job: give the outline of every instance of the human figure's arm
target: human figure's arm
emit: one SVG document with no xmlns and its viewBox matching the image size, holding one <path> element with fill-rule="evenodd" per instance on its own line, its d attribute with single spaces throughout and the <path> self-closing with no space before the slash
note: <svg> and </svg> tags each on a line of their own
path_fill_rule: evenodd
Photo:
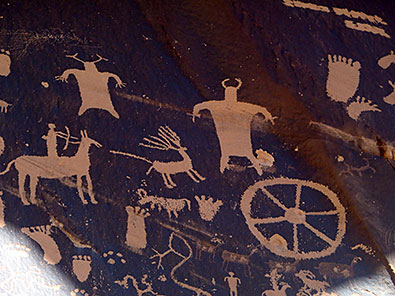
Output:
<svg viewBox="0 0 395 296">
<path fill-rule="evenodd" d="M 119 76 L 115 74 L 111 73 L 106 73 L 108 74 L 108 78 L 113 78 L 115 79 L 117 83 L 116 82 L 116 87 L 122 88 L 126 86 L 126 83 L 123 83 Z"/>
<path fill-rule="evenodd" d="M 55 76 L 56 81 L 57 80 L 61 80 L 60 81 L 68 83 L 68 79 L 69 75 L 76 75 L 77 71 L 81 71 L 78 69 L 67 69 L 69 70 L 65 70 L 60 76 Z"/>
<path fill-rule="evenodd" d="M 192 122 L 195 122 L 195 117 L 200 117 L 199 112 L 205 109 L 210 109 L 209 104 L 211 102 L 201 102 L 203 103 L 196 104 L 193 109 L 193 110 Z"/>
<path fill-rule="evenodd" d="M 274 126 L 274 120 L 279 117 L 273 117 L 272 115 L 265 107 L 259 106 L 256 105 L 255 110 L 256 114 L 260 113 L 261 114 L 265 117 L 265 121 L 270 121 Z"/>
</svg>

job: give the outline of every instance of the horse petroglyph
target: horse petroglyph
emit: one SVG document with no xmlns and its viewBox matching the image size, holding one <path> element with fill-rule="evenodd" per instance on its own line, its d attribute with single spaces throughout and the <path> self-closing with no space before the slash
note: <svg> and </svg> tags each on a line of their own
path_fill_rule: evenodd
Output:
<svg viewBox="0 0 395 296">
<path fill-rule="evenodd" d="M 326 91 L 329 97 L 333 100 L 339 102 L 347 103 L 348 100 L 353 97 L 356 92 L 357 91 L 360 79 L 360 73 L 361 65 L 358 61 L 354 61 L 350 58 L 348 59 L 339 55 L 328 55 L 328 75 L 326 87 Z"/>
<path fill-rule="evenodd" d="M 91 271 L 91 262 L 92 260 L 90 256 L 86 255 L 76 255 L 72 257 L 73 274 L 74 273 L 77 277 L 77 279 L 81 282 L 83 282 L 87 280 Z"/>
<path fill-rule="evenodd" d="M 230 262 L 231 263 L 240 264 L 244 266 L 244 272 L 246 276 L 251 276 L 250 262 L 251 264 L 250 258 L 254 253 L 258 252 L 258 248 L 253 248 L 248 255 L 235 253 L 230 251 L 224 250 L 221 255 L 223 262 L 222 266 L 225 271 L 227 271 Z"/>
<path fill-rule="evenodd" d="M 233 272 L 228 272 L 228 277 L 227 275 L 224 279 L 224 281 L 228 283 L 230 296 L 238 296 L 238 286 L 241 285 L 241 281 L 239 278 L 235 277 Z"/>
<path fill-rule="evenodd" d="M 111 150 L 110 153 L 122 155 L 142 160 L 152 165 L 146 172 L 147 176 L 152 170 L 154 170 L 161 174 L 166 187 L 170 189 L 176 187 L 176 185 L 170 176 L 179 173 L 186 173 L 194 182 L 198 183 L 205 180 L 193 167 L 191 159 L 187 153 L 187 148 L 182 146 L 179 136 L 167 126 L 161 126 L 158 130 L 158 136 L 152 136 L 142 139 L 146 142 L 140 143 L 140 145 L 149 148 L 168 151 L 169 150 L 173 150 L 179 153 L 183 160 L 179 161 L 161 162 L 163 161 L 151 161 L 145 158 L 133 154 Z"/>
<path fill-rule="evenodd" d="M 298 259 L 310 259 L 323 257 L 332 254 L 337 248 L 341 242 L 345 233 L 346 227 L 346 218 L 345 209 L 340 202 L 336 194 L 330 190 L 325 186 L 309 181 L 294 179 L 281 178 L 259 181 L 247 189 L 242 196 L 240 207 L 250 230 L 259 241 L 263 245 L 272 252 L 280 256 Z M 308 198 L 301 198 L 305 188 L 316 191 L 321 198 L 328 199 L 331 204 L 331 209 L 318 211 L 306 211 L 301 209 L 302 203 L 305 208 L 309 200 Z M 251 213 L 256 211 L 252 207 L 254 199 L 262 200 L 269 204 L 273 204 L 283 211 L 284 215 L 273 217 L 256 217 Z M 280 198 L 270 192 L 270 188 L 275 185 L 290 186 L 295 187 L 295 206 L 290 207 L 286 207 Z M 311 224 L 307 221 L 308 216 L 330 217 L 337 228 L 335 237 L 327 235 L 323 229 L 319 229 Z M 307 252 L 303 251 L 303 243 L 298 239 L 301 231 L 307 231 L 315 235 L 317 240 L 325 243 L 328 247 L 322 247 Z M 284 238 L 285 234 L 276 233 L 269 238 L 262 233 L 262 227 L 270 227 L 271 224 L 286 222 L 291 224 L 293 228 L 292 235 L 288 235 L 288 240 Z"/>
<path fill-rule="evenodd" d="M 125 209 L 128 215 L 128 221 L 126 237 L 126 245 L 130 246 L 135 253 L 141 254 L 143 249 L 146 248 L 147 242 L 147 236 L 145 222 L 145 218 L 149 217 L 150 213 L 146 210 L 139 207 L 126 206 Z"/>
<path fill-rule="evenodd" d="M 282 277 L 283 276 L 278 273 L 277 269 L 272 269 L 269 276 L 269 274 L 264 275 L 270 278 L 270 281 L 272 286 L 272 290 L 266 290 L 262 292 L 261 296 L 287 296 L 286 291 L 287 289 L 291 288 L 289 284 L 285 282 L 278 282 Z"/>
<path fill-rule="evenodd" d="M 212 221 L 219 210 L 219 209 L 223 204 L 222 200 L 217 200 L 214 202 L 213 198 L 209 196 L 207 197 L 204 195 L 200 196 L 200 197 L 196 195 L 195 198 L 199 206 L 199 213 L 201 218 L 206 221 Z"/>
<path fill-rule="evenodd" d="M 138 189 L 137 194 L 139 195 L 139 199 L 138 204 L 143 205 L 149 203 L 151 204 L 151 209 L 155 209 L 156 206 L 160 212 L 163 209 L 167 211 L 170 220 L 172 213 L 178 219 L 178 212 L 182 211 L 187 205 L 188 210 L 191 211 L 191 204 L 190 200 L 186 199 L 187 198 L 178 199 L 159 197 L 146 194 L 148 193 L 143 189 Z"/>
<path fill-rule="evenodd" d="M 0 51 L 0 76 L 8 76 L 11 72 L 11 68 L 10 70 L 11 64 L 10 52 L 6 50 L 2 49 Z"/>
<path fill-rule="evenodd" d="M 323 281 L 320 281 L 315 279 L 315 275 L 310 271 L 306 270 L 300 270 L 299 272 L 294 275 L 301 280 L 304 284 L 305 285 L 301 288 L 300 288 L 297 294 L 297 296 L 306 296 L 321 295 L 326 292 L 324 291 L 330 286 L 327 282 Z M 315 293 L 312 292 L 315 291 Z"/>
<path fill-rule="evenodd" d="M 90 139 L 85 131 L 81 131 L 81 141 L 78 150 L 74 156 L 68 157 L 57 157 L 56 155 L 48 156 L 21 156 L 9 162 L 6 168 L 0 175 L 3 175 L 10 171 L 12 165 L 14 165 L 18 173 L 18 177 L 20 197 L 24 205 L 35 204 L 36 202 L 36 190 L 39 178 L 54 179 L 59 179 L 66 177 L 77 176 L 77 187 L 80 198 L 83 204 L 87 204 L 88 203 L 84 197 L 82 186 L 82 177 L 85 176 L 88 188 L 88 193 L 93 204 L 98 204 L 94 196 L 92 182 L 89 171 L 90 167 L 89 149 L 92 144 L 99 148 L 101 147 L 101 144 L 92 139 Z M 25 189 L 25 182 L 28 175 L 30 178 L 30 201 L 27 199 Z"/>
<path fill-rule="evenodd" d="M 89 109 L 99 109 L 107 111 L 116 118 L 119 119 L 119 115 L 116 111 L 112 103 L 108 87 L 108 80 L 113 77 L 116 81 L 116 87 L 123 88 L 125 85 L 117 75 L 109 72 L 99 72 L 95 64 L 103 60 L 108 62 L 108 60 L 98 55 L 98 60 L 91 62 L 87 62 L 77 58 L 77 53 L 73 55 L 66 55 L 66 56 L 74 59 L 84 64 L 84 70 L 76 69 L 69 69 L 63 72 L 60 76 L 55 76 L 56 79 L 67 83 L 69 75 L 74 75 L 77 80 L 82 101 L 82 104 L 77 115 L 81 116 Z"/>
<path fill-rule="evenodd" d="M 44 257 L 43 258 L 48 264 L 53 265 L 59 263 L 62 257 L 59 250 L 58 246 L 55 241 L 51 236 L 51 225 L 41 225 L 43 226 L 27 227 L 21 228 L 21 232 L 25 234 L 35 241 L 39 244 L 44 253 Z"/>
<path fill-rule="evenodd" d="M 179 281 L 175 276 L 175 272 L 182 266 L 191 258 L 193 253 L 192 249 L 186 240 L 182 237 L 176 233 L 172 232 L 169 238 L 168 247 L 169 249 L 162 253 L 160 253 L 154 249 L 153 250 L 156 254 L 150 257 L 150 259 L 159 258 L 158 262 L 157 269 L 163 268 L 162 262 L 163 258 L 172 253 L 182 258 L 182 260 L 172 268 L 170 275 L 171 278 L 175 284 L 185 289 L 187 289 L 196 293 L 196 296 L 212 296 L 212 294 L 206 291 L 196 287 L 194 287 L 184 282 Z M 188 255 L 186 256 L 176 250 L 173 246 L 173 242 L 174 238 L 177 238 L 183 242 L 185 246 L 188 250 Z"/>
<path fill-rule="evenodd" d="M 262 175 L 262 166 L 272 166 L 272 161 L 265 162 L 256 158 L 253 153 L 251 138 L 251 123 L 255 115 L 260 113 L 265 116 L 265 121 L 270 121 L 274 126 L 274 118 L 267 109 L 261 106 L 243 102 L 238 102 L 237 97 L 237 92 L 240 88 L 242 84 L 241 80 L 237 78 L 238 85 L 237 87 L 225 85 L 229 80 L 228 78 L 221 82 L 225 90 L 225 97 L 223 101 L 209 101 L 200 103 L 194 106 L 193 111 L 193 116 L 192 121 L 195 122 L 195 117 L 197 117 L 201 111 L 206 109 L 210 111 L 214 121 L 218 139 L 219 139 L 221 151 L 220 172 L 222 173 L 229 168 L 228 164 L 231 156 L 246 157 L 252 164 L 259 176 Z"/>
</svg>

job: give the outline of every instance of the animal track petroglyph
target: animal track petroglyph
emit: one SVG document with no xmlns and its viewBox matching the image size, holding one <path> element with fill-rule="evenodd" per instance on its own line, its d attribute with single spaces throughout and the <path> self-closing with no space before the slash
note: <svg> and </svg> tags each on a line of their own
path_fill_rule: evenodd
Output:
<svg viewBox="0 0 395 296">
<path fill-rule="evenodd" d="M 21 232 L 25 234 L 38 243 L 44 252 L 44 260 L 49 264 L 54 265 L 60 262 L 62 257 L 59 250 L 58 246 L 54 240 L 51 236 L 51 225 L 41 225 L 43 226 L 27 227 L 21 228 Z"/>
<path fill-rule="evenodd" d="M 2 49 L 0 51 L 0 76 L 8 76 L 11 72 L 11 68 L 10 70 L 11 63 L 10 52 L 6 50 Z"/>
<path fill-rule="evenodd" d="M 128 215 L 128 221 L 126 237 L 126 244 L 131 247 L 134 252 L 141 254 L 143 249 L 147 246 L 147 236 L 145 223 L 145 219 L 151 215 L 148 211 L 137 206 L 135 207 L 127 205 L 125 209 Z"/>
<path fill-rule="evenodd" d="M 376 104 L 374 104 L 369 100 L 363 97 L 357 96 L 356 100 L 351 102 L 347 107 L 347 110 L 348 114 L 352 119 L 357 120 L 363 111 L 364 112 L 368 111 L 377 112 L 381 112 L 381 111 Z"/>
<path fill-rule="evenodd" d="M 196 195 L 195 198 L 199 206 L 199 213 L 201 218 L 206 221 L 212 221 L 219 210 L 219 209 L 223 204 L 224 203 L 220 200 L 216 200 L 215 203 L 213 199 L 211 196 L 206 197 L 205 195 L 200 196 L 200 197 Z"/>
<path fill-rule="evenodd" d="M 127 261 L 123 258 L 123 254 L 119 252 L 115 253 L 114 251 L 110 250 L 107 252 L 103 253 L 103 257 L 107 260 L 106 263 L 113 265 L 117 263 L 125 264 L 126 262 Z"/>
<path fill-rule="evenodd" d="M 346 103 L 349 99 L 353 97 L 357 90 L 359 85 L 361 64 L 357 61 L 354 61 L 350 58 L 348 59 L 339 55 L 328 55 L 328 75 L 326 87 L 326 91 L 329 97 L 334 101 Z"/>
<path fill-rule="evenodd" d="M 76 255 L 72 257 L 72 261 L 73 271 L 77 278 L 80 282 L 83 282 L 87 280 L 91 271 L 91 257 L 87 255 Z"/>
<path fill-rule="evenodd" d="M 89 295 L 85 290 L 81 289 L 81 290 L 77 288 L 78 289 L 75 289 L 72 291 L 70 293 L 71 296 L 89 296 Z"/>
</svg>

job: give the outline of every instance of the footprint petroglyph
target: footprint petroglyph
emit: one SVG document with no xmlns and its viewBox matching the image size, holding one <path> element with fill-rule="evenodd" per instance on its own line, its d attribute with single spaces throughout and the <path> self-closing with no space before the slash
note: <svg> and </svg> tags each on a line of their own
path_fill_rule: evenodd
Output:
<svg viewBox="0 0 395 296">
<path fill-rule="evenodd" d="M 71 296 L 89 296 L 89 295 L 85 290 L 81 289 L 81 290 L 77 288 L 78 289 L 75 289 L 72 291 L 70 293 Z"/>
<path fill-rule="evenodd" d="M 44 260 L 49 264 L 54 265 L 60 262 L 62 257 L 59 250 L 58 246 L 55 241 L 51 236 L 51 225 L 40 225 L 42 226 L 28 227 L 21 228 L 21 232 L 25 234 L 38 243 L 44 252 Z"/>
<path fill-rule="evenodd" d="M 356 92 L 357 91 L 360 79 L 360 73 L 361 65 L 358 61 L 354 61 L 350 58 L 343 57 L 339 55 L 328 55 L 328 75 L 326 87 L 326 91 L 329 97 L 334 101 L 346 103 L 349 99 L 353 97 Z"/>
<path fill-rule="evenodd" d="M 381 112 L 381 109 L 377 108 L 379 107 L 371 101 L 363 97 L 357 96 L 356 100 L 351 102 L 346 108 L 349 116 L 353 119 L 356 120 L 358 119 L 362 112 L 370 111 L 375 112 Z"/>
<path fill-rule="evenodd" d="M 90 256 L 86 255 L 74 255 L 72 258 L 73 273 L 76 275 L 77 279 L 81 282 L 83 282 L 87 280 L 91 271 L 91 262 L 92 260 Z"/>
<path fill-rule="evenodd" d="M 205 195 L 200 196 L 200 197 L 196 195 L 195 198 L 199 206 L 199 213 L 201 218 L 206 221 L 212 221 L 219 210 L 223 204 L 224 203 L 220 200 L 213 201 L 215 200 L 210 196 L 206 197 Z"/>
<path fill-rule="evenodd" d="M 141 254 L 143 249 L 147 246 L 147 236 L 145 222 L 145 218 L 149 217 L 150 213 L 145 209 L 143 209 L 137 206 L 135 207 L 127 205 L 125 209 L 128 215 L 128 221 L 126 237 L 126 244 L 131 247 L 134 252 Z"/>
<path fill-rule="evenodd" d="M 103 253 L 102 257 L 103 256 L 106 260 L 106 263 L 113 265 L 117 263 L 117 262 L 125 265 L 126 261 L 123 257 L 123 254 L 119 252 L 116 253 L 116 252 L 112 250 L 108 250 L 110 251 Z"/>
<path fill-rule="evenodd" d="M 11 68 L 10 70 L 11 64 L 10 52 L 6 50 L 2 49 L 0 51 L 0 76 L 8 76 L 11 72 Z"/>
</svg>

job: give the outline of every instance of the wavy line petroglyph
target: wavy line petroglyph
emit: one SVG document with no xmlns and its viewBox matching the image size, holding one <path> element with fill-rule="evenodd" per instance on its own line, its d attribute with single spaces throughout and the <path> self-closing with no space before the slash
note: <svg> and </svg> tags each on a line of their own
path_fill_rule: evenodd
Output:
<svg viewBox="0 0 395 296">
<path fill-rule="evenodd" d="M 139 196 L 138 204 L 143 205 L 150 203 L 151 205 L 151 209 L 155 209 L 157 206 L 159 213 L 163 208 L 167 213 L 170 220 L 172 213 L 178 219 L 178 213 L 186 207 L 190 212 L 191 208 L 191 203 L 189 199 L 183 198 L 179 199 L 159 197 L 157 196 L 148 195 L 144 189 L 137 189 L 137 193 Z"/>
<path fill-rule="evenodd" d="M 133 285 L 136 291 L 138 296 L 142 296 L 146 294 L 146 293 L 150 293 L 151 295 L 160 296 L 165 296 L 155 292 L 152 286 L 152 282 L 148 282 L 148 276 L 147 274 L 143 275 L 140 282 L 144 285 L 147 286 L 143 289 L 139 288 L 139 283 L 135 277 L 131 275 L 127 274 L 129 275 L 124 276 L 122 280 L 118 280 L 113 283 L 115 283 L 127 289 L 129 288 L 129 286 L 128 281 L 131 280 Z"/>
<path fill-rule="evenodd" d="M 72 262 L 73 272 L 76 276 L 79 281 L 81 282 L 85 282 L 88 278 L 92 268 L 91 267 L 91 263 L 92 261 L 91 256 L 85 255 L 74 255 L 72 258 Z"/>
<path fill-rule="evenodd" d="M 240 207 L 249 228 L 253 235 L 266 247 L 272 252 L 280 256 L 298 259 L 312 259 L 324 257 L 334 253 L 341 242 L 345 233 L 346 227 L 346 218 L 345 209 L 340 202 L 336 194 L 323 185 L 308 181 L 295 179 L 279 178 L 274 179 L 259 181 L 248 188 L 244 193 L 241 199 Z M 303 198 L 303 192 L 305 187 L 320 192 L 325 198 L 329 200 L 335 209 L 316 211 L 305 211 L 300 208 L 300 205 L 309 199 Z M 284 212 L 284 215 L 273 217 L 268 216 L 264 217 L 253 217 L 252 212 L 253 199 L 258 198 L 275 205 Z M 287 208 L 281 201 L 281 200 L 270 192 L 269 187 L 275 185 L 290 186 L 295 187 L 295 206 Z M 310 224 L 306 218 L 309 216 L 324 216 L 333 217 L 334 224 L 338 226 L 335 238 L 327 235 L 323 229 L 319 229 Z M 269 238 L 262 233 L 256 225 L 263 225 L 268 228 L 272 224 L 286 222 L 291 224 L 293 228 L 293 232 L 291 237 L 284 238 L 285 234 L 276 233 Z M 303 230 L 311 232 L 319 242 L 325 242 L 328 247 L 306 252 L 303 251 L 303 242 L 299 240 L 299 232 Z M 262 193 L 258 195 L 258 191 Z"/>
<path fill-rule="evenodd" d="M 44 257 L 43 258 L 48 264 L 53 265 L 59 263 L 62 258 L 57 244 L 51 236 L 51 225 L 40 225 L 42 226 L 28 227 L 21 228 L 21 232 L 25 234 L 35 241 L 39 244 L 44 253 Z"/>
<path fill-rule="evenodd" d="M 11 72 L 11 64 L 10 51 L 9 51 L 2 49 L 0 51 L 0 76 L 4 76 L 7 77 Z"/>
<path fill-rule="evenodd" d="M 221 200 L 217 200 L 214 202 L 213 198 L 210 196 L 206 197 L 205 195 L 200 196 L 200 197 L 196 195 L 195 198 L 199 206 L 199 213 L 201 218 L 206 221 L 212 221 L 219 210 L 223 203 Z"/>
<path fill-rule="evenodd" d="M 374 26 L 364 23 L 349 21 L 351 20 L 345 20 L 344 23 L 347 28 L 363 32 L 366 32 L 376 34 L 390 39 L 391 37 L 384 29 Z"/>
<path fill-rule="evenodd" d="M 167 151 L 172 150 L 177 151 L 183 159 L 180 161 L 171 161 L 167 162 L 159 161 L 151 161 L 143 157 L 129 153 L 111 150 L 109 152 L 141 160 L 153 165 L 146 172 L 147 176 L 153 170 L 154 170 L 161 174 L 166 187 L 171 189 L 177 186 L 170 175 L 181 173 L 186 173 L 194 182 L 198 183 L 206 179 L 198 173 L 193 167 L 192 161 L 187 152 L 187 148 L 181 145 L 181 140 L 179 136 L 167 126 L 161 126 L 158 130 L 158 136 L 150 136 L 143 139 L 143 142 L 139 145 L 149 148 Z"/>
<path fill-rule="evenodd" d="M 240 88 L 243 82 L 237 78 L 238 86 L 229 86 L 225 84 L 231 79 L 226 79 L 221 82 L 225 90 L 225 98 L 221 101 L 208 101 L 200 103 L 194 106 L 192 121 L 195 122 L 195 118 L 198 117 L 199 113 L 204 110 L 209 110 L 213 118 L 217 134 L 220 144 L 221 153 L 220 168 L 220 172 L 224 173 L 225 169 L 229 168 L 229 161 L 231 156 L 246 157 L 252 164 L 259 176 L 262 175 L 262 168 L 273 166 L 273 159 L 260 159 L 256 158 L 253 152 L 251 138 L 251 123 L 255 114 L 261 114 L 265 116 L 265 121 L 269 121 L 274 125 L 275 117 L 264 107 L 248 103 L 238 101 L 237 96 L 237 92 Z"/>
<path fill-rule="evenodd" d="M 30 203 L 36 204 L 36 190 L 39 178 L 56 179 L 72 176 L 77 176 L 77 187 L 80 198 L 83 204 L 87 204 L 88 203 L 84 197 L 82 186 L 82 176 L 86 178 L 90 199 L 93 204 L 98 204 L 94 196 L 92 183 L 89 171 L 90 167 L 89 151 L 91 145 L 94 145 L 100 149 L 101 144 L 94 140 L 89 138 L 86 131 L 81 131 L 81 141 L 78 150 L 74 156 L 68 157 L 65 156 L 61 157 L 54 155 L 49 156 L 21 156 L 9 162 L 6 168 L 0 175 L 4 175 L 10 171 L 12 165 L 14 165 L 18 173 L 18 177 L 20 197 L 24 205 L 30 205 Z M 26 196 L 25 187 L 26 177 L 29 176 L 30 190 L 30 202 Z M 54 148 L 52 143 L 49 147 L 55 155 Z"/>
<path fill-rule="evenodd" d="M 347 103 L 348 100 L 353 97 L 357 90 L 360 80 L 360 73 L 361 65 L 358 61 L 354 61 L 350 58 L 348 58 L 338 55 L 328 55 L 328 74 L 326 86 L 326 91 L 329 97 L 333 100 L 339 102 Z"/>
<path fill-rule="evenodd" d="M 95 64 L 103 60 L 107 61 L 109 60 L 97 55 L 99 59 L 92 62 L 87 62 L 77 58 L 77 53 L 73 55 L 65 55 L 80 62 L 84 65 L 84 70 L 76 69 L 69 69 L 63 72 L 60 76 L 55 76 L 56 79 L 67 83 L 69 75 L 73 75 L 76 77 L 79 87 L 82 103 L 78 113 L 79 116 L 83 115 L 88 109 L 99 109 L 107 111 L 116 118 L 119 119 L 119 115 L 116 111 L 112 103 L 108 87 L 108 82 L 110 78 L 114 78 L 116 81 L 116 87 L 122 88 L 126 86 L 117 75 L 109 72 L 99 72 Z"/>
<path fill-rule="evenodd" d="M 147 236 L 145 223 L 145 219 L 151 215 L 148 211 L 137 206 L 135 207 L 127 205 L 125 209 L 128 215 L 127 226 L 126 239 L 125 244 L 131 247 L 133 251 L 139 254 L 142 254 L 142 250 L 146 248 L 147 242 Z"/>
</svg>

